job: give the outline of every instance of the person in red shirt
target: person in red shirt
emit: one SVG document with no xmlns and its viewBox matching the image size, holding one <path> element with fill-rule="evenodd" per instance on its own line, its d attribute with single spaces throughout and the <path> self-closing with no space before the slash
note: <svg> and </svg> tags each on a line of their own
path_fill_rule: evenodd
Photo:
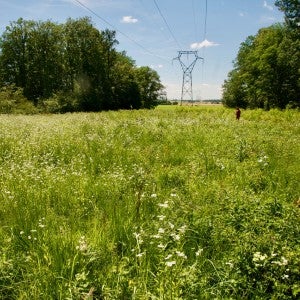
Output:
<svg viewBox="0 0 300 300">
<path fill-rule="evenodd" d="M 239 120 L 241 115 L 241 112 L 239 108 L 237 108 L 235 113 L 236 115 L 236 119 Z"/>
</svg>

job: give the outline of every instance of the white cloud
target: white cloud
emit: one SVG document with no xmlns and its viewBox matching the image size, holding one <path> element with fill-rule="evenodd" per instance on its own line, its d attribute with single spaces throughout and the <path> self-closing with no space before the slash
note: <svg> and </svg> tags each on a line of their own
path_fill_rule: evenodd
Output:
<svg viewBox="0 0 300 300">
<path fill-rule="evenodd" d="M 240 17 L 244 17 L 246 15 L 242 12 L 240 12 L 239 15 Z"/>
<path fill-rule="evenodd" d="M 219 46 L 220 45 L 214 42 L 208 41 L 206 38 L 205 40 L 199 43 L 193 43 L 190 45 L 191 49 L 198 49 L 211 47 L 215 46 Z"/>
<path fill-rule="evenodd" d="M 155 69 L 162 69 L 163 67 L 163 65 L 161 64 L 157 64 L 159 65 L 150 65 L 150 68 Z"/>
<path fill-rule="evenodd" d="M 131 16 L 125 16 L 123 17 L 121 22 L 124 23 L 137 23 L 138 21 L 138 19 L 134 18 Z"/>
<path fill-rule="evenodd" d="M 273 10 L 273 7 L 270 5 L 268 5 L 267 1 L 264 1 L 263 3 L 263 7 L 271 11 Z"/>
</svg>

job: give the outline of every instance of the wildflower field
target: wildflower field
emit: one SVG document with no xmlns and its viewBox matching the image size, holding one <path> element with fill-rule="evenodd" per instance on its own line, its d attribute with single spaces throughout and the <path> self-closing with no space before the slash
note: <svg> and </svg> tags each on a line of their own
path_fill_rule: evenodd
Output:
<svg viewBox="0 0 300 300">
<path fill-rule="evenodd" d="M 295 110 L 243 111 L 240 121 L 235 120 L 234 111 L 221 106 L 187 107 L 167 106 L 150 110 L 27 116 L 17 115 L 0 115 L 0 128 L 0 299 L 165 299 L 297 299 L 300 295 L 300 121 L 300 112 Z"/>
</svg>

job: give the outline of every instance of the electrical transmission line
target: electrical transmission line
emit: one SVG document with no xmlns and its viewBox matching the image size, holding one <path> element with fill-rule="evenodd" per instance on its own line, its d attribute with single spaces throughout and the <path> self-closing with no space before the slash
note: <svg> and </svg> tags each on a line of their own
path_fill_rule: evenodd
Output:
<svg viewBox="0 0 300 300">
<path fill-rule="evenodd" d="M 208 5 L 208 1 L 206 0 L 205 3 L 205 16 L 204 20 L 205 18 L 204 23 L 204 36 L 203 40 L 207 39 L 206 38 L 207 30 L 207 13 Z"/>
<path fill-rule="evenodd" d="M 207 40 L 206 39 L 207 31 L 207 14 L 208 6 L 208 2 L 209 1 L 205 0 L 205 13 L 204 22 L 204 26 L 203 41 Z M 202 54 L 203 58 L 202 63 L 202 81 L 204 77 L 204 63 L 205 59 L 204 61 L 205 55 L 205 47 L 203 47 Z"/>
<path fill-rule="evenodd" d="M 186 99 L 187 100 L 193 101 L 193 91 L 192 78 L 192 74 L 194 67 L 196 64 L 197 60 L 201 59 L 203 64 L 204 64 L 204 58 L 198 56 L 198 51 L 178 51 L 178 56 L 172 60 L 178 60 L 181 66 L 183 73 L 182 85 L 181 96 L 181 105 L 182 103 L 183 99 L 184 101 L 186 96 L 190 99 Z M 204 29 L 204 40 L 206 39 L 207 17 L 207 0 L 205 0 L 205 8 Z M 193 2 L 193 11 L 194 15 L 195 31 L 196 29 L 196 20 L 194 10 L 194 0 Z M 183 54 L 187 56 L 187 64 L 182 58 Z M 192 62 L 189 62 L 189 56 L 193 56 L 193 58 Z M 203 67 L 202 69 L 202 78 L 203 76 Z"/>
<path fill-rule="evenodd" d="M 154 3 L 159 13 L 168 29 L 168 30 L 176 43 L 177 43 L 178 47 L 181 48 L 181 46 L 174 35 L 164 16 L 161 11 L 156 1 L 157 0 L 153 0 Z"/>
<path fill-rule="evenodd" d="M 169 62 L 170 61 L 161 56 L 159 56 L 149 50 L 139 43 L 137 42 L 128 35 L 121 31 L 112 24 L 102 17 L 79 0 L 73 0 L 76 2 L 81 6 L 87 10 L 109 26 L 132 42 L 138 46 L 146 52 L 151 55 L 159 58 Z"/>
</svg>

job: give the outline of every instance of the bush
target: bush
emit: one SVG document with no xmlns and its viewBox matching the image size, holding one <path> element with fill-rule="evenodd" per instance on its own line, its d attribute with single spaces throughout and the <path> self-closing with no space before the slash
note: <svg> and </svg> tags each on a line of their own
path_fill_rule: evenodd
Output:
<svg viewBox="0 0 300 300">
<path fill-rule="evenodd" d="M 23 89 L 14 85 L 9 85 L 1 88 L 0 89 L 0 113 L 5 114 L 33 114 L 37 112 L 37 110 L 35 106 L 31 102 L 27 100 L 27 98 L 23 96 Z"/>
<path fill-rule="evenodd" d="M 75 96 L 69 93 L 67 94 L 62 92 L 58 92 L 60 93 L 55 94 L 51 97 L 47 99 L 41 100 L 38 105 L 39 108 L 41 112 L 48 113 L 59 113 L 74 112 L 79 110 L 79 102 L 78 97 Z"/>
</svg>

